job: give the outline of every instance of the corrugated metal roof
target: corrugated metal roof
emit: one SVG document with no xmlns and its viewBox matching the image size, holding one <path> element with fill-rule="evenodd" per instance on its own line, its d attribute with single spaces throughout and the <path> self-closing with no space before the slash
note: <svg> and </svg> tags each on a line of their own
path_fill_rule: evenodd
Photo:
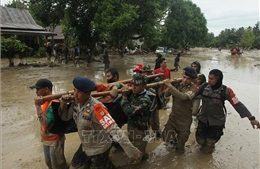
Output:
<svg viewBox="0 0 260 169">
<path fill-rule="evenodd" d="M 36 30 L 45 31 L 45 29 L 41 26 L 36 23 L 32 17 L 28 10 L 23 10 L 15 8 L 9 8 L 1 6 L 0 5 L 1 13 L 1 20 L 0 25 L 1 29 L 21 29 L 32 30 Z"/>
<path fill-rule="evenodd" d="M 17 34 L 22 34 L 29 35 L 27 34 L 34 35 L 41 35 L 50 36 L 54 36 L 58 34 L 55 33 L 46 31 L 34 30 L 22 30 L 6 29 L 1 29 L 1 33 L 4 34 L 9 34 L 13 35 L 14 34 L 19 35 Z"/>
<path fill-rule="evenodd" d="M 56 26 L 53 32 L 54 33 L 57 35 L 52 38 L 59 40 L 61 40 L 65 39 L 64 35 L 62 31 L 62 27 L 59 25 L 60 26 Z M 50 27 L 46 27 L 47 30 L 50 30 Z M 51 39 L 52 37 L 48 37 L 48 39 Z"/>
</svg>

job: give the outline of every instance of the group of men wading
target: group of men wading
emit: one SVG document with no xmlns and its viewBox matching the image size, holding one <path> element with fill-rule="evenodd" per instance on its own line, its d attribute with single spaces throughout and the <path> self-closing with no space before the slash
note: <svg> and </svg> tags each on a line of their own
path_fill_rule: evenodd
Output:
<svg viewBox="0 0 260 169">
<path fill-rule="evenodd" d="M 244 105 L 237 98 L 231 88 L 222 85 L 223 75 L 219 69 L 214 69 L 209 72 L 207 84 L 204 75 L 200 73 L 200 64 L 196 61 L 182 70 L 182 80 L 171 79 L 170 74 L 170 70 L 166 64 L 166 59 L 160 57 L 159 67 L 153 71 L 150 66 L 145 66 L 141 64 L 136 65 L 131 81 L 125 84 L 117 82 L 120 78 L 117 70 L 113 68 L 106 71 L 107 84 L 102 83 L 98 84 L 86 77 L 79 76 L 74 78 L 72 82 L 73 86 L 73 95 L 69 94 L 62 95 L 58 100 L 48 100 L 43 98 L 52 94 L 53 83 L 47 79 L 41 79 L 34 85 L 29 87 L 36 90 L 35 106 L 37 110 L 37 114 L 41 127 L 41 138 L 43 146 L 45 161 L 48 167 L 56 169 L 68 168 L 65 158 L 64 153 L 65 132 L 59 133 L 51 133 L 56 118 L 60 118 L 63 121 L 69 121 L 73 118 L 81 143 L 79 149 L 74 155 L 69 167 L 72 168 L 86 168 L 105 169 L 116 168 L 109 158 L 109 153 L 112 146 L 123 149 L 129 159 L 130 164 L 134 165 L 138 165 L 141 161 L 149 158 L 149 154 L 145 151 L 148 144 L 149 128 L 151 127 L 157 137 L 162 138 L 167 147 L 176 149 L 176 153 L 181 154 L 185 153 L 185 144 L 189 138 L 192 119 L 192 115 L 196 116 L 198 120 L 198 126 L 196 132 L 196 140 L 201 146 L 201 151 L 205 153 L 212 153 L 215 147 L 215 143 L 218 142 L 223 133 L 226 118 L 226 114 L 223 101 L 228 100 L 242 118 L 247 117 L 250 121 L 253 127 L 260 128 L 260 124 Z M 171 112 L 162 133 L 160 127 L 159 110 L 163 108 L 164 98 L 171 97 L 172 103 Z M 105 105 L 112 102 L 118 105 L 121 112 L 126 118 L 128 138 L 120 128 L 125 124 L 115 120 L 116 116 Z M 110 91 L 109 94 L 97 99 L 90 93 L 93 91 Z M 152 73 L 158 73 L 161 76 L 149 78 Z M 53 102 L 59 102 L 59 106 L 55 109 L 52 105 Z M 151 83 L 157 83 L 151 88 L 146 87 Z"/>
</svg>

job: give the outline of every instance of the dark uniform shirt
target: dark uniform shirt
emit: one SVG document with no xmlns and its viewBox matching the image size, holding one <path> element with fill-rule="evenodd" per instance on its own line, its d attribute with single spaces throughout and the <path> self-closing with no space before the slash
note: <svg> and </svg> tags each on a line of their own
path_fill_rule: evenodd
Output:
<svg viewBox="0 0 260 169">
<path fill-rule="evenodd" d="M 226 114 L 224 108 L 223 102 L 221 98 L 221 93 L 223 89 L 222 85 L 220 88 L 213 90 L 208 84 L 203 91 L 201 95 L 202 99 L 202 108 L 200 113 L 198 117 L 199 120 L 204 123 L 209 123 L 209 125 L 214 126 L 220 126 L 225 124 L 226 118 Z M 241 118 L 245 117 L 249 117 L 252 115 L 251 114 L 248 109 L 244 106 L 244 104 L 239 101 L 231 88 L 226 88 L 225 95 L 225 100 L 228 100 L 230 103 L 240 115 Z"/>
</svg>

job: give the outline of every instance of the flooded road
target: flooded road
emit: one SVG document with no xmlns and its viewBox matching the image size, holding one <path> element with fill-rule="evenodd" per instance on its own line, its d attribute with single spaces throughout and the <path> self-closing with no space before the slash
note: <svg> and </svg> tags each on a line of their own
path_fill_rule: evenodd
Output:
<svg viewBox="0 0 260 169">
<path fill-rule="evenodd" d="M 33 101 L 35 95 L 35 90 L 29 90 L 27 87 L 36 83 L 39 78 L 48 78 L 54 83 L 54 93 L 72 90 L 72 79 L 76 76 L 86 76 L 97 82 L 105 82 L 104 64 L 100 62 L 94 62 L 89 65 L 82 63 L 78 66 L 74 66 L 74 64 L 64 65 L 57 67 L 17 67 L 9 68 L 7 60 L 3 59 L 1 62 L 1 135 L 2 151 L 1 164 L 0 168 L 7 169 L 42 169 L 46 168 L 43 155 L 42 144 L 40 141 L 40 128 L 36 116 L 36 112 Z M 199 147 L 194 138 L 194 125 L 192 128 L 190 138 L 186 146 L 186 151 L 184 155 L 177 155 L 174 150 L 167 150 L 161 139 L 153 140 L 148 144 L 147 151 L 150 155 L 149 159 L 141 164 L 140 169 L 166 169 L 170 168 L 183 169 L 239 169 L 260 169 L 260 130 L 254 130 L 247 118 L 241 119 L 233 107 L 226 100 L 227 113 L 228 113 L 226 125 L 222 138 L 216 145 L 216 149 L 214 153 L 210 155 L 203 154 L 199 151 Z M 260 63 L 260 51 L 245 51 L 243 56 L 231 56 L 228 50 L 219 51 L 216 49 L 193 49 L 190 53 L 180 58 L 180 67 L 190 66 L 190 63 L 196 60 L 200 62 L 202 67 L 202 71 L 207 77 L 208 73 L 211 69 L 217 68 L 223 71 L 224 77 L 223 83 L 232 88 L 240 101 L 244 103 L 251 112 L 259 120 L 259 112 L 260 66 L 253 66 Z M 119 71 L 121 80 L 131 78 L 133 66 L 137 63 L 142 63 L 154 67 L 156 56 L 153 54 L 149 56 L 126 56 L 123 58 L 116 56 L 111 56 L 110 61 L 110 67 L 116 67 Z M 66 134 L 65 151 L 65 155 L 68 164 L 79 145 L 79 139 L 77 133 Z M 170 109 L 160 111 L 161 129 L 166 122 Z M 112 156 L 112 160 L 119 166 L 126 156 L 119 153 Z M 166 57 L 168 67 L 173 69 L 174 55 Z M 171 72 L 172 78 L 177 77 L 181 77 L 181 71 L 177 72 Z M 28 57 L 27 62 L 32 62 L 36 60 Z M 169 102 L 168 106 L 172 106 Z"/>
</svg>

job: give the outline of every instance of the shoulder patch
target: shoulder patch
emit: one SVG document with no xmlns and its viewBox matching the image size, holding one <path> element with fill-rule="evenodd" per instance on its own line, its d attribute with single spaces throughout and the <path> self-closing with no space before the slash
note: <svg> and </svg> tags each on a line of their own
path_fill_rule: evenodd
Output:
<svg viewBox="0 0 260 169">
<path fill-rule="evenodd" d="M 96 104 L 95 106 L 94 104 L 94 112 L 97 119 L 104 129 L 106 130 L 115 123 L 114 119 L 112 118 L 107 109 L 100 104 Z"/>
<path fill-rule="evenodd" d="M 227 87 L 229 88 L 227 88 L 230 96 L 230 102 L 232 106 L 240 102 L 231 88 Z"/>
</svg>

